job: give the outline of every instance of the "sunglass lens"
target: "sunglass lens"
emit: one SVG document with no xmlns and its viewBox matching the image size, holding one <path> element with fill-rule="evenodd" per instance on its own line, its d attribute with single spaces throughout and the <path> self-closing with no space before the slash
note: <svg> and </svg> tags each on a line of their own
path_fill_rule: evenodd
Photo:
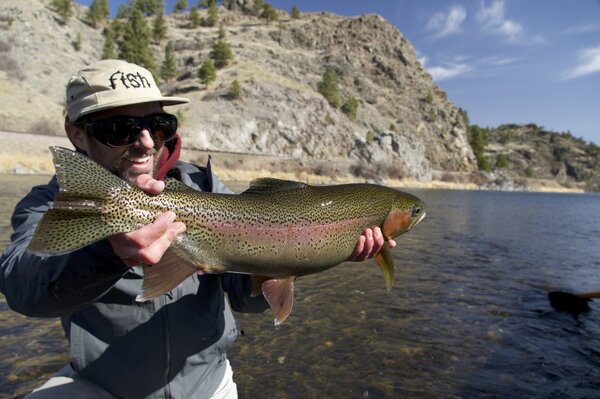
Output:
<svg viewBox="0 0 600 399">
<path fill-rule="evenodd" d="M 176 132 L 177 128 L 177 121 L 175 117 L 171 115 L 166 114 L 162 115 L 156 115 L 152 117 L 151 124 L 151 130 L 152 138 L 157 141 L 163 142 L 172 139 Z"/>
</svg>

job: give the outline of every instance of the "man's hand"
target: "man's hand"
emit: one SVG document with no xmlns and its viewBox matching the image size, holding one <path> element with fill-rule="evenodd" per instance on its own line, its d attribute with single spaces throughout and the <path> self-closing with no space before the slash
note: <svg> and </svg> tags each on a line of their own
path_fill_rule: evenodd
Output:
<svg viewBox="0 0 600 399">
<path fill-rule="evenodd" d="M 369 258 L 373 258 L 381 249 L 385 242 L 384 238 L 379 227 L 374 227 L 373 229 L 367 228 L 360 237 L 355 248 L 348 261 L 363 261 Z M 394 248 L 396 244 L 395 240 L 391 239 L 386 242 L 390 248 Z"/>
<path fill-rule="evenodd" d="M 186 229 L 185 224 L 180 222 L 174 222 L 176 216 L 174 212 L 168 211 L 158 216 L 154 222 L 144 226 L 139 229 L 129 233 L 122 233 L 111 236 L 108 239 L 111 244 L 116 255 L 121 258 L 123 262 L 129 266 L 134 266 L 142 264 L 147 264 L 152 265 L 158 263 L 163 255 L 177 235 L 183 233 Z M 141 175 L 136 178 L 135 184 L 145 191 L 152 194 L 158 194 L 164 190 L 164 182 L 154 179 L 148 175 Z"/>
</svg>

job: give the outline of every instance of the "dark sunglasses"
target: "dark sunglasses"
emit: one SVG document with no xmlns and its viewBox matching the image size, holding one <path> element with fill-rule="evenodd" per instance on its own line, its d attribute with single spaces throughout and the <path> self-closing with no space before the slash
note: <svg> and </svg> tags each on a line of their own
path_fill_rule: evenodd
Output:
<svg viewBox="0 0 600 399">
<path fill-rule="evenodd" d="M 94 138 L 103 144 L 112 147 L 123 147 L 131 145 L 138 140 L 144 127 L 148 129 L 153 140 L 162 143 L 169 141 L 175 136 L 177 129 L 177 117 L 167 113 L 156 113 L 144 117 L 126 116 L 119 116 L 93 121 L 85 121 L 77 122 L 76 125 L 87 133 L 91 134 Z"/>
</svg>

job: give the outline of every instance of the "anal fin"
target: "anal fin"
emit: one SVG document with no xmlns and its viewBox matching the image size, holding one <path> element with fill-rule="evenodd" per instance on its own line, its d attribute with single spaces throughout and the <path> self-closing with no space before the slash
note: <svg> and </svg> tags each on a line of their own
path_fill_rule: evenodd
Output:
<svg viewBox="0 0 600 399">
<path fill-rule="evenodd" d="M 394 266 L 393 259 L 389 248 L 386 243 L 374 258 L 382 271 L 383 272 L 387 290 L 389 291 L 392 289 L 394 282 Z"/>
<path fill-rule="evenodd" d="M 285 278 L 275 278 L 267 280 L 262 283 L 262 291 L 265 298 L 271 307 L 275 315 L 274 325 L 276 326 L 280 325 L 288 317 L 292 310 L 294 293 L 294 285 L 295 277 L 289 277 Z"/>
</svg>

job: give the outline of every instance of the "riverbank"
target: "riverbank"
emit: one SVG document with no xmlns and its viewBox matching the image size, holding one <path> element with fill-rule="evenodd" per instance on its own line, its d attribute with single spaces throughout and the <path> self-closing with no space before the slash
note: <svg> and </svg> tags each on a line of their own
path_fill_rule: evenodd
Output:
<svg viewBox="0 0 600 399">
<path fill-rule="evenodd" d="M 247 182 L 255 178 L 266 176 L 306 182 L 310 184 L 339 184 L 370 181 L 395 187 L 464 190 L 475 190 L 484 189 L 568 193 L 581 193 L 585 191 L 583 187 L 564 187 L 555 181 L 538 179 L 521 179 L 518 185 L 507 188 L 481 179 L 475 179 L 471 176 L 458 173 L 436 172 L 433 180 L 424 182 L 411 179 L 391 179 L 379 180 L 375 171 L 359 177 L 349 172 L 354 166 L 351 161 L 342 159 L 322 161 L 312 161 L 296 159 L 289 157 L 267 156 L 256 154 L 245 154 L 184 148 L 181 156 L 182 160 L 204 165 L 210 154 L 215 172 L 223 181 L 240 182 Z M 66 136 L 54 136 L 0 131 L 0 141 L 4 144 L 0 148 L 0 174 L 28 174 L 51 175 L 55 172 L 48 146 L 59 146 L 73 148 Z"/>
</svg>

